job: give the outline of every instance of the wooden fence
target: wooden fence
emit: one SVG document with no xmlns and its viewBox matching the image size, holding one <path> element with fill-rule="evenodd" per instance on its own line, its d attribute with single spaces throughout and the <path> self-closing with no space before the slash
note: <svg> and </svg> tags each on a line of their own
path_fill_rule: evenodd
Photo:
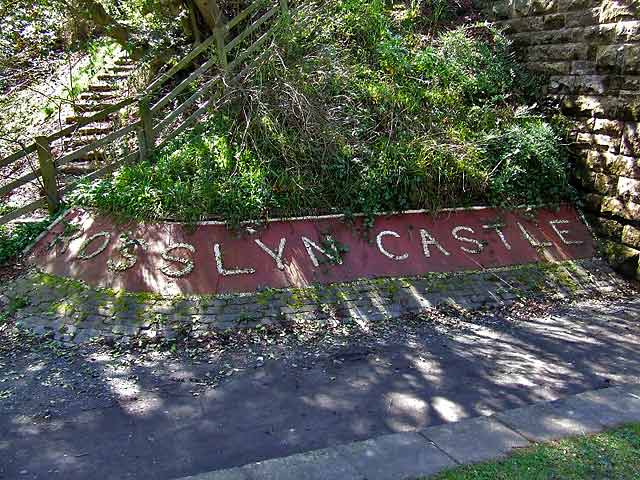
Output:
<svg viewBox="0 0 640 480">
<path fill-rule="evenodd" d="M 212 35 L 196 47 L 170 69 L 153 80 L 140 95 L 124 99 L 55 133 L 36 137 L 32 143 L 25 146 L 18 151 L 0 160 L 0 169 L 36 153 L 38 167 L 27 174 L 0 186 L 0 198 L 22 186 L 38 180 L 45 195 L 0 217 L 0 226 L 35 210 L 46 207 L 52 212 L 58 211 L 63 195 L 78 187 L 80 183 L 107 175 L 126 163 L 148 158 L 193 124 L 211 107 L 215 99 L 212 93 L 214 88 L 241 78 L 260 57 L 251 60 L 251 56 L 272 36 L 277 26 L 276 18 L 288 18 L 290 14 L 287 0 L 279 0 L 274 4 L 269 0 L 256 0 L 227 23 L 219 22 Z M 133 105 L 137 108 L 137 120 L 113 131 L 90 144 L 56 158 L 52 152 L 52 143 L 75 133 L 79 128 L 102 120 Z M 109 163 L 63 187 L 59 187 L 59 168 L 85 156 L 101 147 L 113 144 L 132 132 L 136 133 L 136 148 Z M 158 98 L 162 86 L 191 64 L 200 56 L 211 52 L 209 58 L 170 91 Z M 168 111 L 168 106 L 194 82 L 213 69 L 214 65 L 218 67 L 216 75 L 208 79 L 191 95 L 176 107 Z M 184 120 L 180 117 L 200 99 L 207 99 Z M 244 42 L 252 40 L 251 35 L 260 33 L 259 37 L 243 50 L 238 49 Z M 238 67 L 244 65 L 244 69 L 237 74 Z M 245 23 L 245 29 L 238 30 Z"/>
</svg>

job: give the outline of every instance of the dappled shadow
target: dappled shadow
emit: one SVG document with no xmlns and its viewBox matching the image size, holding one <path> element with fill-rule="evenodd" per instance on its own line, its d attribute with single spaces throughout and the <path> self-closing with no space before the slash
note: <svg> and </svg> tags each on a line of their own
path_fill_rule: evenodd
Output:
<svg viewBox="0 0 640 480">
<path fill-rule="evenodd" d="M 609 303 L 583 302 L 569 306 L 558 306 L 533 316 L 524 310 L 481 316 L 450 326 L 439 326 L 432 320 L 422 324 L 398 322 L 375 332 L 375 337 L 364 334 L 354 339 L 338 337 L 329 345 L 234 345 L 234 351 L 197 362 L 159 354 L 147 358 L 128 354 L 119 362 L 110 354 L 90 354 L 97 390 L 107 394 L 107 404 L 74 405 L 58 417 L 34 421 L 17 407 L 2 416 L 2 473 L 12 479 L 22 469 L 35 473 L 56 470 L 67 478 L 150 478 L 171 478 L 349 442 L 392 432 L 412 431 L 429 426 L 494 412 L 639 379 L 640 302 L 622 299 Z M 197 388 L 199 380 L 224 372 L 216 388 Z M 33 366 L 32 380 L 44 367 Z M 268 359 L 257 363 L 256 354 Z M 62 375 L 72 376 L 68 366 Z"/>
</svg>

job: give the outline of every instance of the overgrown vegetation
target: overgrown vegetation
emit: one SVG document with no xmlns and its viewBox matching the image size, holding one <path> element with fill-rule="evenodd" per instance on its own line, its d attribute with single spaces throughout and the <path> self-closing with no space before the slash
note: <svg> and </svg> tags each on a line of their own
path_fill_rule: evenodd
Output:
<svg viewBox="0 0 640 480">
<path fill-rule="evenodd" d="M 421 1 L 399 6 L 379 0 L 342 0 L 307 5 L 277 37 L 273 55 L 237 90 L 225 93 L 227 98 L 196 131 L 173 142 L 152 160 L 126 167 L 112 179 L 103 180 L 81 191 L 77 200 L 113 213 L 134 217 L 197 220 L 209 214 L 234 222 L 249 218 L 331 212 L 376 212 L 412 208 L 435 208 L 483 203 L 509 205 L 558 201 L 568 194 L 566 151 L 561 143 L 561 131 L 533 108 L 540 83 L 517 64 L 502 33 L 485 25 L 463 26 L 431 36 L 431 24 L 421 17 Z"/>
<path fill-rule="evenodd" d="M 55 217 L 55 215 L 45 220 L 38 222 L 23 223 L 14 225 L 10 227 L 4 225 L 0 227 L 0 265 L 3 265 L 13 260 L 41 233 L 51 224 Z"/>
</svg>

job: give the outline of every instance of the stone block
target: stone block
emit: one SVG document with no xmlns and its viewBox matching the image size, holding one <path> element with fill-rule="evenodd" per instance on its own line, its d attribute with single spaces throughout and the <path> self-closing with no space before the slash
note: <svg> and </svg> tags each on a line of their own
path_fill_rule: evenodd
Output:
<svg viewBox="0 0 640 480">
<path fill-rule="evenodd" d="M 634 2 L 622 2 L 618 0 L 606 0 L 602 2 L 600 11 L 599 20 L 600 23 L 612 23 L 624 20 L 633 20 L 637 18 L 638 12 Z"/>
<path fill-rule="evenodd" d="M 607 81 L 609 77 L 604 75 L 583 75 L 579 76 L 576 76 L 572 85 L 572 90 L 578 94 L 593 95 L 600 95 L 606 92 L 608 88 Z"/>
<path fill-rule="evenodd" d="M 252 479 L 305 480 L 334 480 L 338 479 L 349 480 L 363 480 L 363 476 L 334 449 L 319 450 L 282 458 L 278 458 L 248 465 L 241 469 Z M 378 461 L 382 458 L 378 456 Z"/>
<path fill-rule="evenodd" d="M 640 204 L 629 201 L 625 202 L 615 197 L 604 197 L 601 207 L 601 212 L 630 220 L 640 220 Z"/>
<path fill-rule="evenodd" d="M 625 225 L 623 229 L 622 228 L 622 233 L 621 237 L 623 243 L 627 245 L 635 248 L 640 249 L 640 229 L 630 225 Z"/>
<path fill-rule="evenodd" d="M 504 0 L 502 1 L 492 2 L 491 7 L 488 13 L 490 17 L 495 20 L 504 20 L 510 18 L 511 10 L 511 6 L 510 1 Z"/>
<path fill-rule="evenodd" d="M 505 22 L 502 24 L 505 28 L 506 34 L 513 33 L 533 31 L 539 31 L 543 30 L 543 17 L 528 17 L 526 18 L 514 18 Z"/>
<path fill-rule="evenodd" d="M 596 64 L 594 61 L 586 60 L 579 60 L 571 62 L 571 73 L 578 75 L 586 75 L 595 73 L 596 69 Z"/>
<path fill-rule="evenodd" d="M 623 122 L 616 120 L 611 120 L 604 118 L 595 118 L 593 124 L 593 129 L 594 133 L 598 133 L 608 135 L 614 137 L 622 135 L 622 130 Z"/>
<path fill-rule="evenodd" d="M 613 43 L 629 43 L 640 42 L 640 21 L 636 20 L 629 21 L 621 21 L 616 24 L 616 35 Z"/>
<path fill-rule="evenodd" d="M 529 441 L 517 433 L 490 417 L 479 417 L 428 428 L 420 432 L 424 436 L 433 442 L 443 451 L 460 463 L 474 463 L 506 456 L 512 449 L 525 447 L 529 445 Z"/>
<path fill-rule="evenodd" d="M 570 73 L 571 68 L 571 64 L 568 62 L 550 62 L 537 61 L 533 62 L 529 62 L 525 63 L 526 68 L 531 71 L 538 72 L 542 72 L 548 74 L 555 74 L 559 75 L 566 74 Z"/>
<path fill-rule="evenodd" d="M 619 94 L 618 109 L 616 114 L 618 119 L 634 122 L 640 122 L 640 93 L 635 91 L 620 91 Z"/>
<path fill-rule="evenodd" d="M 529 0 L 531 13 L 537 15 L 554 13 L 558 11 L 558 4 L 557 0 Z"/>
<path fill-rule="evenodd" d="M 600 217 L 594 216 L 589 216 L 589 222 L 592 227 L 597 235 L 602 237 L 606 237 L 614 239 L 620 239 L 622 235 L 623 229 L 623 224 L 617 221 Z"/>
<path fill-rule="evenodd" d="M 532 0 L 512 0 L 511 3 L 512 9 L 512 13 L 513 17 L 527 17 L 531 15 L 532 11 Z"/>
<path fill-rule="evenodd" d="M 623 122 L 615 120 L 603 119 L 594 119 L 593 129 L 595 133 L 608 135 L 614 137 L 621 136 L 623 127 Z"/>
<path fill-rule="evenodd" d="M 577 133 L 592 133 L 595 122 L 595 118 L 580 118 L 578 119 L 573 119 L 573 131 Z"/>
<path fill-rule="evenodd" d="M 240 468 L 233 468 L 235 469 L 222 470 L 203 473 L 183 478 L 179 480 L 252 480 L 244 469 Z"/>
<path fill-rule="evenodd" d="M 620 138 L 612 137 L 608 135 L 598 134 L 582 133 L 577 134 L 576 143 L 581 144 L 587 146 L 594 146 L 603 147 L 608 151 L 614 153 L 619 151 L 620 143 Z"/>
<path fill-rule="evenodd" d="M 536 46 L 528 48 L 527 57 L 529 61 L 533 61 L 538 60 L 542 61 L 557 60 L 567 61 L 574 60 L 587 60 L 588 58 L 589 47 L 587 45 L 579 43 L 573 43 L 571 44 L 549 45 Z"/>
<path fill-rule="evenodd" d="M 580 162 L 584 167 L 590 169 L 588 170 L 599 172 L 604 170 L 605 166 L 605 157 L 603 153 L 596 150 L 590 150 L 583 153 L 580 158 Z"/>
<path fill-rule="evenodd" d="M 631 178 L 636 178 L 640 177 L 640 166 L 635 158 L 622 155 L 618 155 L 602 152 L 601 156 L 604 161 L 604 168 L 607 173 L 614 175 L 625 176 Z"/>
<path fill-rule="evenodd" d="M 593 6 L 594 6 L 594 0 L 557 0 L 557 8 L 559 12 L 564 12 L 580 10 L 584 10 Z"/>
<path fill-rule="evenodd" d="M 558 30 L 564 28 L 565 24 L 565 14 L 551 14 L 543 16 L 543 29 L 548 30 Z"/>
<path fill-rule="evenodd" d="M 635 91 L 640 90 L 640 75 L 627 75 L 622 77 L 621 89 L 626 90 Z"/>
<path fill-rule="evenodd" d="M 582 186 L 586 189 L 604 195 L 611 195 L 616 193 L 617 181 L 617 177 L 612 177 L 602 173 L 587 171 L 583 171 L 579 176 Z"/>
<path fill-rule="evenodd" d="M 569 96 L 562 98 L 561 104 L 563 110 L 566 114 L 580 117 L 587 116 L 591 116 L 609 118 L 617 118 L 619 100 L 615 97 L 578 95 L 576 96 Z"/>
<path fill-rule="evenodd" d="M 563 408 L 561 404 L 549 403 L 542 403 L 516 409 L 497 414 L 495 418 L 531 441 L 541 442 L 554 440 L 568 436 L 589 434 L 600 431 L 602 427 L 600 423 L 588 415 L 583 415 L 578 412 Z"/>
<path fill-rule="evenodd" d="M 417 433 L 400 433 L 379 437 L 374 439 L 342 446 L 336 448 L 342 458 L 355 467 L 368 480 L 382 480 L 414 478 L 434 474 L 444 469 L 454 467 L 455 463 L 439 449 Z"/>
<path fill-rule="evenodd" d="M 619 177 L 617 184 L 617 193 L 619 197 L 634 202 L 640 202 L 640 180 L 623 177 Z"/>
<path fill-rule="evenodd" d="M 605 256 L 613 268 L 625 276 L 631 278 L 640 278 L 639 266 L 638 262 L 640 259 L 640 251 L 617 242 L 604 242 L 602 246 Z"/>
<path fill-rule="evenodd" d="M 572 93 L 575 89 L 574 85 L 576 77 L 571 75 L 564 76 L 560 76 L 554 75 L 549 78 L 548 90 L 550 94 L 551 93 L 555 94 Z"/>
<path fill-rule="evenodd" d="M 591 193 L 585 195 L 584 200 L 585 208 L 590 211 L 595 212 L 600 212 L 603 199 L 601 195 Z"/>
<path fill-rule="evenodd" d="M 569 28 L 582 27 L 593 25 L 599 23 L 597 19 L 597 9 L 589 9 L 589 10 L 569 12 L 565 13 L 565 28 Z"/>
<path fill-rule="evenodd" d="M 625 155 L 632 156 L 640 156 L 640 130 L 637 122 L 626 122 L 624 125 L 624 129 L 622 137 L 621 149 L 621 153 Z"/>
<path fill-rule="evenodd" d="M 597 48 L 596 59 L 596 65 L 599 70 L 622 72 L 624 63 L 624 56 L 625 52 L 624 45 L 607 45 L 605 46 L 601 46 Z"/>
<path fill-rule="evenodd" d="M 640 256 L 640 250 L 635 249 L 616 242 L 603 242 L 602 247 L 606 258 L 614 269 L 627 277 L 632 278 L 640 279 L 640 268 L 639 264 Z"/>
<path fill-rule="evenodd" d="M 623 387 L 612 387 L 583 393 L 573 396 L 561 401 L 562 407 L 569 411 L 577 412 L 581 415 L 587 417 L 599 423 L 605 428 L 611 428 L 624 423 L 640 421 L 640 399 L 634 397 Z"/>
</svg>

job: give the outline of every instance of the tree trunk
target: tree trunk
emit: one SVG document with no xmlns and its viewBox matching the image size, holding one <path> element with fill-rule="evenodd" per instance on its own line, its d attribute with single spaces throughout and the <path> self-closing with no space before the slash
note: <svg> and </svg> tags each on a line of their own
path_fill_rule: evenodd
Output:
<svg viewBox="0 0 640 480">
<path fill-rule="evenodd" d="M 208 29 L 212 32 L 216 26 L 218 22 L 224 22 L 225 20 L 223 17 L 222 12 L 216 0 L 191 0 L 195 6 Z"/>
</svg>

